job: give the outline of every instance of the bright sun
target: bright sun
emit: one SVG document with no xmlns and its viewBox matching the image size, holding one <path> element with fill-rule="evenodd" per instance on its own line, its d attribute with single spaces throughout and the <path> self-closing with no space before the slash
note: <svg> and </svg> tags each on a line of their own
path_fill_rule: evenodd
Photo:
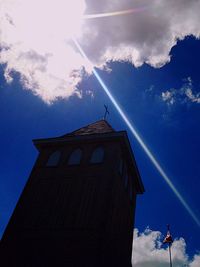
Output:
<svg viewBox="0 0 200 267">
<path fill-rule="evenodd" d="M 13 34 L 12 38 L 16 40 L 23 40 L 24 44 L 28 47 L 42 46 L 49 45 L 48 42 L 50 42 L 54 39 L 60 40 L 63 39 L 68 39 L 72 37 L 81 35 L 81 31 L 82 19 L 85 8 L 85 0 L 75 0 L 71 1 L 63 0 L 10 0 L 10 3 L 12 3 L 9 15 L 12 19 L 11 23 L 17 28 L 17 31 L 13 31 L 14 36 Z"/>
</svg>

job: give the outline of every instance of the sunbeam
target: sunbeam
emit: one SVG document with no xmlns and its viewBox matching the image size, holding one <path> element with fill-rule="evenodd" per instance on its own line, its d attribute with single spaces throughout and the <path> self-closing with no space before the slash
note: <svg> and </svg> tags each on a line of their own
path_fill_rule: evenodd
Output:
<svg viewBox="0 0 200 267">
<path fill-rule="evenodd" d="M 192 218 L 196 223 L 199 227 L 200 225 L 200 221 L 196 215 L 192 210 L 191 208 L 184 199 L 178 190 L 177 190 L 172 182 L 160 165 L 156 159 L 142 139 L 131 122 L 130 121 L 116 100 L 113 96 L 104 82 L 99 75 L 95 68 L 93 66 L 93 72 L 96 78 L 100 84 L 102 88 L 109 98 L 117 110 L 128 127 L 132 133 L 147 155 L 157 170 L 176 196 Z M 77 40 L 73 39 L 74 42 L 80 53 L 88 62 L 88 64 L 92 65 L 92 64 L 80 45 L 77 41 Z"/>
<path fill-rule="evenodd" d="M 146 8 L 147 7 L 143 7 L 141 8 L 137 8 L 125 10 L 113 12 L 102 13 L 94 14 L 85 15 L 84 14 L 83 19 L 93 19 L 106 17 L 117 16 L 126 15 L 140 12 L 145 10 Z"/>
</svg>

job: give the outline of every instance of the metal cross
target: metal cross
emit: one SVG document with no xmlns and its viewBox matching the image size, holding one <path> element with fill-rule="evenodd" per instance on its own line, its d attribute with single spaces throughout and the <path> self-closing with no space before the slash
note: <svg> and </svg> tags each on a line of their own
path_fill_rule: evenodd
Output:
<svg viewBox="0 0 200 267">
<path fill-rule="evenodd" d="M 104 103 L 105 113 L 103 119 L 106 120 L 107 115 L 109 115 L 110 114 L 108 110 L 108 105 L 107 107 Z"/>
</svg>

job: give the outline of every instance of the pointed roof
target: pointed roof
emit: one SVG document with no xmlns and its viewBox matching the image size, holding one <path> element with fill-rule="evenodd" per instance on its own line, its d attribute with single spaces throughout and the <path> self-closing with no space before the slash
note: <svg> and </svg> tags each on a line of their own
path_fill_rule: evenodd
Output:
<svg viewBox="0 0 200 267">
<path fill-rule="evenodd" d="M 61 137 L 70 136 L 75 136 L 84 135 L 97 134 L 113 132 L 115 132 L 115 131 L 111 126 L 106 120 L 100 120 L 96 122 L 88 125 L 72 132 Z"/>
</svg>

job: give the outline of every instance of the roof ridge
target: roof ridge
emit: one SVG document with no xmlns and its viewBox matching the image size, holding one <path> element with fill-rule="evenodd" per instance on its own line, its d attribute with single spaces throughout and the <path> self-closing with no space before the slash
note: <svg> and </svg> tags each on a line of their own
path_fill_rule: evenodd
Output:
<svg viewBox="0 0 200 267">
<path fill-rule="evenodd" d="M 106 120 L 102 119 L 90 124 L 89 124 L 69 133 L 62 136 L 61 137 L 71 136 L 80 135 L 98 134 L 101 133 L 114 132 L 115 130 L 113 128 Z"/>
</svg>

